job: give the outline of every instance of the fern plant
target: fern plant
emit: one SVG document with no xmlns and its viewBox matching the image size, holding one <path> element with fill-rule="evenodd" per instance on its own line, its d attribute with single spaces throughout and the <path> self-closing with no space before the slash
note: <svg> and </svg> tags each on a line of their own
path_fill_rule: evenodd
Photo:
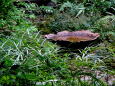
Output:
<svg viewBox="0 0 115 86">
<path fill-rule="evenodd" d="M 85 7 L 81 4 L 77 4 L 79 5 L 66 1 L 68 2 L 63 3 L 61 7 L 60 6 L 60 11 L 63 12 L 69 13 L 71 16 L 76 16 L 77 18 L 80 14 L 84 13 Z"/>
<path fill-rule="evenodd" d="M 95 13 L 96 12 L 101 12 L 102 15 L 106 15 L 108 11 L 109 12 L 110 12 L 111 15 L 111 12 L 107 9 L 115 8 L 114 7 L 114 1 L 113 0 L 107 1 L 109 0 L 92 0 L 94 1 L 90 0 L 84 0 L 83 2 L 86 7 L 87 7 L 87 12 L 89 9 L 89 13 L 91 11 Z M 113 10 L 115 9 L 111 9 Z"/>
</svg>

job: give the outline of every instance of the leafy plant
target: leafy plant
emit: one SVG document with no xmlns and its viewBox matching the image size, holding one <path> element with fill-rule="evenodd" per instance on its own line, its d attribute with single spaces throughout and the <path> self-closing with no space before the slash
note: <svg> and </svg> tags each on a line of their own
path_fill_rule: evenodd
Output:
<svg viewBox="0 0 115 86">
<path fill-rule="evenodd" d="M 95 31 L 100 33 L 102 37 L 100 38 L 105 39 L 108 35 L 108 38 L 110 33 L 112 35 L 111 33 L 114 33 L 115 31 L 114 27 L 115 29 L 115 16 L 114 15 L 112 16 L 105 16 L 105 17 L 98 20 L 97 19 L 97 23 L 96 21 L 94 25 Z M 111 39 L 113 39 L 112 37 Z M 113 35 L 113 36 L 114 36 L 115 35 Z"/>
<path fill-rule="evenodd" d="M 74 2 L 76 0 L 51 0 L 58 3 L 63 3 L 69 1 L 70 2 Z"/>
<path fill-rule="evenodd" d="M 5 18 L 10 10 L 13 8 L 13 0 L 0 0 L 0 9 L 1 9 L 0 14 L 0 18 L 3 17 L 1 18 Z"/>
<path fill-rule="evenodd" d="M 114 6 L 113 4 L 115 3 L 111 0 L 110 1 L 106 0 L 93 0 L 95 1 L 89 0 L 85 0 L 83 1 L 84 5 L 88 8 L 87 10 L 94 12 L 102 12 L 100 13 L 104 15 L 109 11 L 107 10 Z"/>
<path fill-rule="evenodd" d="M 50 13 L 50 14 L 54 12 L 54 11 L 53 7 L 47 6 L 40 6 L 40 9 L 45 13 Z"/>
<path fill-rule="evenodd" d="M 0 59 L 1 67 L 1 71 L 0 69 L 1 75 L 0 75 L 2 78 L 1 77 L 0 82 L 1 84 L 10 85 L 15 85 L 25 82 L 27 85 L 26 81 L 32 81 L 33 84 L 35 80 L 40 80 L 40 78 L 45 79 L 44 76 L 47 76 L 48 79 L 53 78 L 53 76 L 49 76 L 47 72 L 43 71 L 42 72 L 43 68 L 47 68 L 44 70 L 47 70 L 48 64 L 50 65 L 49 61 L 51 58 L 52 57 L 57 56 L 55 55 L 57 51 L 56 47 L 52 44 L 48 42 L 46 44 L 46 41 L 42 39 L 39 35 L 39 33 L 37 33 L 34 35 L 28 30 L 25 32 L 18 32 L 20 33 L 15 35 L 15 34 L 11 37 L 7 39 L 2 40 L 2 42 L 0 46 L 0 51 L 1 55 Z M 36 66 L 38 69 L 38 66 L 41 70 L 36 69 Z M 39 72 L 38 74 L 37 72 L 38 70 Z M 38 65 L 42 64 L 41 65 L 41 66 Z M 12 76 L 9 75 L 11 74 Z M 38 76 L 40 77 L 35 77 Z M 20 81 L 23 80 L 25 81 Z M 46 47 L 47 45 L 47 49 Z M 53 53 L 54 51 L 54 55 Z M 37 75 L 35 74 L 37 73 Z"/>
<path fill-rule="evenodd" d="M 43 38 L 40 31 L 37 30 L 44 30 L 55 33 L 64 30 L 68 30 L 72 31 L 74 30 L 89 29 L 94 31 L 100 33 L 102 38 L 108 38 L 110 43 L 114 44 L 114 16 L 108 16 L 101 19 L 103 13 L 109 12 L 108 9 L 114 9 L 114 0 L 109 0 L 111 1 L 105 0 L 101 1 L 97 0 L 92 1 L 90 0 L 55 0 L 60 7 L 55 9 L 47 6 L 41 6 L 39 7 L 34 4 L 23 3 L 19 3 L 19 6 L 23 6 L 16 8 L 13 4 L 13 0 L 1 0 L 0 6 L 1 10 L 0 15 L 0 33 L 3 29 L 6 31 L 4 35 L 0 34 L 1 38 L 0 39 L 0 85 L 9 86 L 15 85 L 17 86 L 38 85 L 42 85 L 53 86 L 51 85 L 60 86 L 107 86 L 105 82 L 101 81 L 99 77 L 95 73 L 98 72 L 104 74 L 114 74 L 114 61 L 115 53 L 113 45 L 107 46 L 88 47 L 78 52 L 73 54 L 72 50 L 68 53 L 61 53 L 60 55 L 60 50 L 58 46 L 50 42 Z M 44 27 L 40 24 L 38 23 L 43 23 Z M 105 42 L 104 44 L 109 45 L 108 41 L 107 44 Z M 99 8 L 100 5 L 103 8 Z M 8 36 L 6 35 L 12 33 Z M 108 75 L 106 75 L 107 79 Z"/>
<path fill-rule="evenodd" d="M 15 30 L 24 29 L 27 27 L 29 27 L 32 23 L 26 19 L 30 16 L 27 14 L 25 14 L 26 9 L 25 11 L 25 9 L 21 9 L 17 8 L 14 6 L 13 5 L 11 11 L 9 8 L 10 12 L 9 10 L 7 16 L 5 15 L 6 16 L 2 15 L 0 15 L 5 17 L 3 18 L 2 16 L 0 19 L 0 33 L 6 35 L 10 35 L 11 32 Z"/>
<path fill-rule="evenodd" d="M 74 84 L 75 85 L 80 85 L 80 86 L 84 85 L 88 85 L 92 84 L 92 83 L 96 85 L 97 83 L 103 85 L 101 86 L 105 86 L 104 84 L 93 75 L 90 73 L 86 73 L 79 69 L 82 65 L 83 66 L 83 63 L 80 64 L 78 69 L 75 71 L 69 69 L 69 60 L 67 59 L 68 57 L 59 58 L 61 57 L 57 55 L 58 50 L 57 46 L 43 39 L 40 35 L 40 33 L 36 33 L 35 31 L 37 30 L 31 30 L 34 28 L 30 28 L 25 31 L 20 31 L 15 34 L 15 33 L 11 36 L 6 39 L 2 39 L 0 45 L 0 55 L 1 53 L 0 60 L 0 64 L 1 70 L 0 70 L 2 79 L 1 77 L 0 81 L 1 85 L 30 85 L 36 85 L 37 82 L 48 82 L 45 84 L 49 84 L 50 86 L 51 82 L 48 80 L 52 80 L 59 79 L 59 83 L 58 81 L 54 84 L 57 85 L 61 84 L 65 86 L 68 84 L 70 85 Z M 80 76 L 84 76 L 89 76 L 93 79 L 92 80 L 90 84 L 88 81 L 85 81 L 85 82 L 81 80 Z M 87 64 L 86 61 L 84 64 Z"/>
<path fill-rule="evenodd" d="M 66 2 L 62 4 L 59 10 L 62 12 L 65 12 L 71 15 L 72 16 L 76 16 L 77 18 L 80 14 L 84 13 L 85 7 L 81 4 L 75 4 L 70 2 Z"/>
</svg>

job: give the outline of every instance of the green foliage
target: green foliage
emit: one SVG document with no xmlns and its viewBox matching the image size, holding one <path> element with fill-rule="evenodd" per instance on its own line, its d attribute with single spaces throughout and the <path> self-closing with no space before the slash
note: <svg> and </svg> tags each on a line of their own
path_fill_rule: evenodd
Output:
<svg viewBox="0 0 115 86">
<path fill-rule="evenodd" d="M 76 0 L 51 0 L 58 3 L 63 3 L 69 1 L 70 2 L 74 2 Z"/>
<path fill-rule="evenodd" d="M 24 23 L 24 18 L 25 14 L 23 12 L 25 11 L 21 10 L 16 9 L 18 8 L 13 8 L 14 11 L 9 11 L 8 16 L 7 15 L 6 19 L 1 19 L 1 23 L 0 27 L 3 28 L 8 28 L 6 29 L 10 28 L 8 29 L 15 29 L 13 27 L 17 25 L 19 26 L 20 25 L 23 23 Z"/>
<path fill-rule="evenodd" d="M 95 5 L 98 4 L 104 4 L 104 1 L 103 3 L 99 1 L 95 1 L 95 3 L 93 1 L 92 3 L 87 1 L 85 3 L 85 0 L 83 5 L 83 3 L 77 4 L 69 2 L 66 2 L 62 4 L 59 10 L 60 11 L 55 12 L 54 17 L 54 19 L 48 22 L 51 22 L 48 25 L 48 29 L 50 29 L 52 33 L 53 32 L 57 32 L 65 30 L 69 30 L 70 31 L 86 29 L 94 31 L 100 33 L 101 36 L 100 39 L 104 39 L 109 38 L 109 41 L 110 39 L 112 43 L 114 42 L 114 38 L 115 38 L 113 34 L 114 34 L 115 31 L 114 30 L 115 26 L 114 28 L 114 15 L 112 16 L 108 16 L 103 18 L 101 17 L 101 13 L 103 13 L 106 11 L 101 11 L 101 9 L 97 7 L 97 8 L 94 7 L 96 7 Z M 92 8 L 89 8 L 91 7 L 84 5 L 89 3 L 90 3 Z M 112 7 L 112 5 L 108 7 L 102 7 L 105 8 L 106 10 Z M 94 6 L 93 8 L 92 4 L 94 3 L 95 4 Z M 114 3 L 111 2 L 107 2 L 112 4 Z M 103 8 L 102 10 L 104 10 Z M 91 10 L 92 9 L 94 10 Z M 47 28 L 47 25 L 46 26 Z"/>
<path fill-rule="evenodd" d="M 28 10 L 29 10 L 28 7 L 28 5 L 25 9 L 21 9 L 14 7 L 16 6 L 12 6 L 12 7 L 11 11 L 9 8 L 10 11 L 6 12 L 8 13 L 7 16 L 2 15 L 4 14 L 0 15 L 1 16 L 4 16 L 4 18 L 2 17 L 0 19 L 0 33 L 4 34 L 5 35 L 9 35 L 12 31 L 17 30 L 23 29 L 24 30 L 29 27 L 31 27 L 29 26 L 33 24 L 31 22 L 27 20 L 28 16 L 30 18 L 36 18 L 27 14 L 25 14 L 27 9 Z M 30 9 L 33 10 L 33 8 Z M 24 5 L 26 5 L 25 3 Z"/>
<path fill-rule="evenodd" d="M 12 5 L 13 0 L 1 0 L 2 5 L 0 5 L 1 12 L 0 13 L 0 31 L 4 30 L 9 32 L 1 36 L 0 41 L 0 85 L 4 85 L 4 86 L 8 85 L 13 86 L 13 85 L 20 86 L 29 86 L 33 85 L 44 86 L 42 85 L 51 86 L 53 85 L 58 86 L 108 86 L 103 82 L 97 78 L 95 72 L 100 71 L 101 73 L 105 73 L 109 71 L 109 73 L 113 74 L 115 51 L 114 46 L 114 25 L 115 21 L 114 20 L 114 16 L 107 16 L 103 18 L 100 18 L 103 13 L 107 12 L 107 9 L 114 8 L 114 0 L 109 1 L 105 0 L 102 1 L 98 0 L 90 1 L 92 0 L 78 0 L 79 4 L 74 0 L 54 0 L 62 4 L 59 8 L 55 9 L 51 7 L 45 6 L 41 6 L 39 7 L 34 4 L 20 3 L 18 4 L 25 7 L 17 8 Z M 109 38 L 110 46 L 100 45 L 96 47 L 88 47 L 82 50 L 78 50 L 79 52 L 73 54 L 71 49 L 69 53 L 62 53 L 65 54 L 61 56 L 59 47 L 43 38 L 43 37 L 38 30 L 46 30 L 50 32 L 58 32 L 64 30 L 71 30 L 69 31 L 77 30 L 81 30 L 84 29 L 90 29 L 96 32 L 99 32 L 103 38 Z M 105 42 L 104 44 L 109 45 L 108 41 L 107 44 Z M 40 23 L 43 23 L 43 25 L 40 26 Z M 7 35 L 8 33 L 12 33 L 8 36 Z M 84 77 L 88 78 L 85 81 Z M 103 8 L 99 8 L 100 5 Z"/>
<path fill-rule="evenodd" d="M 1 71 L 0 69 L 1 75 L 0 75 L 2 78 L 1 77 L 0 82 L 1 84 L 10 85 L 15 85 L 26 82 L 25 83 L 27 84 L 26 81 L 32 81 L 32 83 L 37 80 L 46 80 L 54 77 L 54 76 L 50 74 L 52 70 L 50 71 L 49 72 L 50 75 L 48 75 L 48 72 L 44 72 L 49 70 L 49 66 L 53 67 L 54 64 L 51 65 L 50 63 L 51 57 L 57 56 L 56 55 L 57 50 L 56 47 L 51 43 L 47 42 L 40 37 L 38 32 L 33 34 L 31 31 L 28 31 L 32 29 L 29 29 L 29 30 L 15 34 L 9 38 L 3 40 L 2 38 L 1 42 L 2 40 L 0 47 L 0 52 L 1 54 L 0 59 L 0 63 L 3 63 L 0 65 L 1 67 Z M 52 62 L 54 61 L 55 65 L 57 63 L 55 62 L 61 63 L 56 60 L 52 58 Z M 12 77 L 13 76 L 16 77 L 12 79 Z M 25 81 L 20 81 L 23 80 Z M 12 76 L 10 76 L 11 74 Z M 60 65 L 61 67 L 61 64 Z M 42 66 L 39 66 L 40 65 Z"/>
<path fill-rule="evenodd" d="M 53 13 L 54 11 L 53 7 L 47 6 L 40 6 L 41 11 L 45 12 L 46 13 Z"/>
<path fill-rule="evenodd" d="M 62 12 L 65 12 L 72 16 L 76 16 L 77 18 L 80 14 L 84 13 L 85 8 L 84 7 L 82 4 L 75 4 L 70 2 L 66 2 L 62 4 L 59 10 Z"/>
<path fill-rule="evenodd" d="M 96 47 L 94 47 L 93 52 L 95 52 L 94 56 L 96 56 L 98 57 L 94 59 L 97 59 L 101 61 L 106 65 L 108 65 L 106 66 L 110 69 L 111 67 L 111 69 L 115 67 L 113 66 L 115 59 L 114 60 L 115 55 L 115 47 L 110 43 L 106 41 L 106 42 L 100 44 Z M 111 61 L 111 62 L 110 63 L 110 61 Z"/>
<path fill-rule="evenodd" d="M 114 29 L 115 21 L 115 16 L 114 15 L 112 16 L 105 16 L 105 17 L 98 20 L 97 19 L 96 25 L 101 27 L 102 28 L 104 29 L 102 30 L 103 32 L 108 31 L 112 31 L 113 27 Z M 114 32 L 114 31 L 113 30 L 113 32 Z"/>
<path fill-rule="evenodd" d="M 98 20 L 97 19 L 97 23 L 96 21 L 94 26 L 95 30 L 95 31 L 100 33 L 102 37 L 100 38 L 104 38 L 103 39 L 107 37 L 108 35 L 109 40 L 113 40 L 114 43 L 114 38 L 115 38 L 113 34 L 114 34 L 115 30 L 115 16 L 114 15 L 112 16 L 105 16 L 105 17 Z M 109 37 L 110 35 L 111 37 L 112 38 Z"/>
<path fill-rule="evenodd" d="M 18 31 L 15 35 L 15 33 L 11 36 L 6 39 L 1 39 L 0 48 L 0 55 L 1 53 L 0 60 L 1 65 L 0 63 L 1 71 L 0 69 L 1 74 L 0 76 L 2 77 L 0 80 L 1 85 L 34 85 L 38 82 L 44 82 L 48 84 L 48 85 L 52 84 L 47 80 L 58 80 L 59 78 L 59 82 L 57 82 L 54 84 L 59 86 L 59 84 L 60 84 L 65 86 L 74 84 L 75 85 L 80 85 L 78 86 L 87 85 L 91 86 L 93 82 L 94 86 L 98 86 L 100 85 L 102 86 L 106 86 L 105 84 L 98 79 L 91 73 L 87 73 L 80 69 L 82 66 L 91 67 L 90 65 L 94 65 L 89 62 L 91 64 L 86 65 L 87 63 L 87 62 L 83 60 L 81 61 L 78 59 L 75 60 L 75 66 L 77 69 L 78 70 L 73 70 L 73 66 L 71 65 L 69 60 L 67 59 L 68 57 L 59 58 L 61 57 L 57 55 L 58 50 L 57 46 L 47 41 L 40 36 L 40 33 L 36 33 L 34 29 L 34 32 L 32 27 L 30 30 L 30 28 L 25 31 Z M 85 81 L 80 80 L 80 76 L 84 76 L 82 75 L 91 77 L 92 79 L 91 83 L 90 84 L 87 80 Z M 73 60 L 72 62 L 74 62 Z M 78 63 L 79 61 L 79 65 Z M 100 84 L 98 85 L 96 84 Z"/>
<path fill-rule="evenodd" d="M 73 31 L 76 30 L 88 29 L 88 28 L 91 24 L 89 21 L 88 17 L 87 17 L 83 15 L 82 15 L 77 18 L 78 17 L 73 17 L 66 13 L 59 13 L 61 14 L 57 13 L 54 17 L 55 18 L 51 20 L 48 26 L 49 29 L 53 32 L 57 32 L 65 30 Z"/>
<path fill-rule="evenodd" d="M 67 57 L 61 58 L 58 56 L 56 56 L 57 50 L 58 50 L 56 46 L 40 37 L 40 34 L 38 33 L 33 32 L 32 29 L 27 29 L 27 30 L 23 32 L 24 31 L 17 32 L 17 33 L 12 35 L 10 38 L 0 40 L 2 41 L 0 45 L 0 51 L 1 55 L 0 59 L 1 67 L 1 71 L 0 69 L 1 74 L 0 76 L 2 77 L 0 80 L 1 85 L 34 85 L 38 82 L 41 82 L 53 79 L 58 79 L 58 78 L 63 81 L 55 83 L 58 84 L 62 84 L 65 86 L 68 84 L 70 85 L 74 84 L 77 85 L 82 86 L 83 83 L 85 85 L 89 83 L 87 82 L 85 82 L 81 81 L 79 76 L 84 75 L 86 76 L 87 75 L 91 77 L 93 78 L 91 79 L 95 79 L 95 82 L 91 82 L 94 83 L 102 84 L 102 86 L 104 86 L 102 82 L 98 81 L 98 80 L 95 76 L 90 73 L 87 73 L 80 71 L 73 72 L 71 75 L 71 70 L 69 70 L 68 62 Z M 78 66 L 80 67 L 82 64 Z M 49 84 L 51 83 L 46 83 Z M 91 84 L 90 82 L 89 85 Z"/>
<path fill-rule="evenodd" d="M 95 12 L 99 12 L 98 11 L 102 13 L 103 14 L 107 12 L 107 8 L 108 9 L 114 6 L 114 4 L 112 0 L 108 1 L 109 0 L 92 0 L 94 1 L 90 0 L 84 0 L 84 2 L 83 2 L 86 7 L 87 5 L 88 9 L 87 10 Z"/>
<path fill-rule="evenodd" d="M 60 10 L 55 11 L 52 21 L 51 19 L 48 24 L 45 26 L 48 27 L 49 30 L 51 30 L 51 32 L 57 32 L 65 30 L 73 30 L 71 31 L 81 29 L 80 27 L 83 26 L 82 29 L 88 27 L 89 25 L 90 24 L 85 21 L 88 21 L 88 18 L 82 14 L 84 14 L 85 7 L 84 9 L 84 6 L 81 4 L 75 4 L 70 2 L 67 2 L 63 3 L 59 9 Z"/>
<path fill-rule="evenodd" d="M 13 4 L 13 0 L 0 0 L 0 11 L 1 9 L 0 14 L 0 18 L 3 17 L 5 18 L 10 10 L 11 10 L 13 6 L 12 2 Z"/>
</svg>

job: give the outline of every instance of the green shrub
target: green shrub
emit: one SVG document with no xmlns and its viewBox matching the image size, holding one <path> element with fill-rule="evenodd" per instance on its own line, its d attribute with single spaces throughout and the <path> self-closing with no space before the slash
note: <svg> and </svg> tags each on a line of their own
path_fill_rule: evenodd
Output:
<svg viewBox="0 0 115 86">
<path fill-rule="evenodd" d="M 52 83 L 55 85 L 60 86 L 60 84 L 64 86 L 71 85 L 80 85 L 78 86 L 87 85 L 92 85 L 93 82 L 94 86 L 99 86 L 99 85 L 104 86 L 106 86 L 103 82 L 96 78 L 95 74 L 90 73 L 86 73 L 85 71 L 80 68 L 83 66 L 85 66 L 89 68 L 92 63 L 90 61 L 88 65 L 87 62 L 83 60 L 75 59 L 75 61 L 71 61 L 72 63 L 75 62 L 75 67 L 77 67 L 76 71 L 71 69 L 75 68 L 70 63 L 68 56 L 65 56 L 61 58 L 60 57 L 57 53 L 59 49 L 58 48 L 57 46 L 47 41 L 40 36 L 40 33 L 36 33 L 37 28 L 36 30 L 34 27 L 34 29 L 29 27 L 26 31 L 18 31 L 17 33 L 13 33 L 12 36 L 9 37 L 5 39 L 1 39 L 0 46 L 0 69 L 1 67 L 0 74 L 1 78 L 0 79 L 0 85 L 21 85 L 19 86 L 26 85 L 36 85 L 36 83 L 38 83 L 43 82 L 49 85 Z M 84 75 L 84 76 L 88 76 L 92 78 L 91 82 L 85 81 L 80 80 L 80 77 Z M 54 83 L 49 80 L 56 80 L 60 80 L 55 83 Z M 96 85 L 97 84 L 98 82 L 98 85 Z"/>
<path fill-rule="evenodd" d="M 84 13 L 85 7 L 84 8 L 83 4 L 75 4 L 70 2 L 66 2 L 62 4 L 59 10 L 59 11 L 68 13 L 69 15 L 77 17 L 82 14 Z"/>
<path fill-rule="evenodd" d="M 51 0 L 58 3 L 63 3 L 68 1 L 71 2 L 75 2 L 75 0 Z"/>
<path fill-rule="evenodd" d="M 95 24 L 103 29 L 103 32 L 107 31 L 105 32 L 109 31 L 112 31 L 113 27 L 114 29 L 115 23 L 115 16 L 114 15 L 112 16 L 106 16 L 98 20 L 97 21 Z M 113 30 L 113 32 L 114 32 L 114 31 Z"/>
<path fill-rule="evenodd" d="M 52 67 L 54 66 L 58 63 L 55 62 L 57 62 L 61 64 L 57 66 L 57 67 L 63 65 L 63 63 L 60 63 L 58 60 L 56 60 L 56 56 L 57 50 L 56 46 L 51 43 L 48 42 L 39 35 L 39 33 L 35 33 L 31 32 L 34 30 L 30 29 L 27 29 L 27 31 L 16 32 L 18 33 L 14 34 L 6 39 L 1 39 L 0 46 L 0 55 L 1 53 L 0 59 L 0 63 L 2 63 L 0 66 L 1 67 L 0 74 L 1 78 L 0 79 L 0 84 L 3 85 L 20 85 L 23 83 L 27 85 L 29 83 L 34 84 L 35 81 L 40 81 L 44 80 L 51 79 L 55 78 L 54 75 L 51 75 L 52 70 L 53 70 L 57 69 Z M 49 70 L 49 69 L 51 66 L 53 69 Z M 50 72 L 45 72 L 48 71 Z M 50 62 L 51 60 L 51 64 Z M 37 68 L 39 69 L 36 69 Z"/>
<path fill-rule="evenodd" d="M 73 17 L 66 13 L 59 13 L 61 14 L 57 13 L 54 17 L 55 18 L 51 21 L 50 22 L 48 26 L 48 29 L 52 31 L 50 32 L 57 32 L 65 30 L 73 31 L 77 30 L 88 29 L 88 27 L 92 24 L 88 21 L 91 20 L 87 17 L 83 15 L 82 15 L 78 17 Z"/>
<path fill-rule="evenodd" d="M 87 9 L 86 9 L 88 13 L 91 12 L 95 12 L 93 13 L 100 12 L 101 12 L 102 16 L 103 15 L 107 14 L 109 8 L 110 10 L 113 6 L 114 8 L 114 1 L 112 0 L 107 1 L 109 0 L 92 0 L 94 1 L 90 0 L 84 0 L 83 2 L 85 7 L 87 7 Z"/>
<path fill-rule="evenodd" d="M 4 16 L 0 18 L 0 33 L 2 34 L 6 33 L 4 34 L 7 35 L 13 31 L 23 29 L 23 30 L 27 28 L 31 25 L 32 25 L 31 21 L 28 21 L 28 18 L 32 18 L 34 17 L 27 14 L 26 13 L 27 10 L 31 10 L 29 11 L 33 10 L 33 8 L 29 9 L 27 8 L 29 7 L 23 8 L 18 8 L 14 6 L 10 6 L 12 7 L 11 11 L 10 8 L 8 12 L 7 11 L 7 16 L 5 15 L 0 15 L 0 16 Z M 24 5 L 28 5 L 26 4 L 24 3 Z"/>
<path fill-rule="evenodd" d="M 96 21 L 94 25 L 94 27 L 96 32 L 99 32 L 100 34 L 102 39 L 106 39 L 106 37 L 108 37 L 110 41 L 112 39 L 112 40 L 115 40 L 114 38 L 115 38 L 114 36 L 114 32 L 115 32 L 115 16 L 114 15 L 113 16 L 105 16 L 104 18 L 102 18 Z M 111 36 L 109 37 L 109 36 Z M 112 37 L 110 38 L 110 37 Z"/>
<path fill-rule="evenodd" d="M 7 8 L 3 9 L 7 16 L 2 16 L 0 20 L 0 29 L 7 29 L 14 30 L 10 36 L 5 36 L 5 38 L 0 38 L 0 85 L 9 86 L 15 85 L 18 86 L 37 85 L 35 84 L 41 85 L 39 84 L 40 82 L 42 86 L 45 82 L 45 85 L 50 86 L 54 85 L 59 86 L 107 86 L 102 81 L 96 78 L 94 71 L 99 71 L 95 68 L 97 68 L 104 65 L 103 64 L 98 62 L 96 63 L 91 60 L 96 60 L 92 56 L 87 53 L 90 51 L 83 49 L 85 50 L 80 51 L 80 55 L 75 56 L 72 60 L 70 57 L 67 52 L 67 55 L 62 55 L 58 54 L 59 50 L 59 47 L 43 38 L 38 29 L 40 30 L 42 28 L 37 28 L 28 20 L 32 20 L 36 19 L 36 16 L 32 13 L 37 10 L 37 11 L 40 16 L 42 11 L 52 10 L 54 11 L 55 10 L 51 8 L 46 6 L 40 6 L 42 7 L 36 9 L 36 6 L 33 4 L 27 5 L 29 4 L 24 4 L 26 8 L 21 8 L 19 9 L 15 7 L 11 8 L 12 10 L 6 12 Z M 84 6 L 83 4 L 76 4 L 68 2 L 64 2 L 66 3 L 63 3 L 59 11 L 57 12 L 53 12 L 54 16 L 53 15 L 49 16 L 47 14 L 43 14 L 43 18 L 47 17 L 51 17 L 51 21 L 47 20 L 46 21 L 50 22 L 46 25 L 46 29 L 51 30 L 49 31 L 55 32 L 65 30 L 71 30 L 92 29 L 95 31 L 100 32 L 100 25 L 104 23 L 94 23 L 99 26 L 94 28 L 90 27 L 92 23 L 91 19 L 95 19 L 93 18 L 89 18 L 89 16 L 84 15 L 84 9 L 80 9 L 85 7 Z M 89 81 L 85 80 L 81 80 L 82 75 L 83 76 L 89 77 L 92 79 Z M 112 54 L 109 56 L 114 56 L 114 50 L 113 48 L 109 48 L 110 53 L 108 54 Z M 105 29 L 101 32 L 107 32 L 108 28 Z M 93 72 L 87 72 L 87 70 L 89 71 L 93 68 Z M 69 0 L 59 0 L 60 2 L 67 1 Z M 25 14 L 26 11 L 29 14 Z M 105 28 L 104 25 L 102 29 Z M 75 0 L 71 0 L 72 2 Z M 60 15 L 60 11 L 62 12 Z M 56 80 L 55 82 L 52 80 Z M 11 7 L 11 4 L 7 4 L 10 5 Z M 104 21 L 106 20 L 101 19 Z M 86 58 L 89 57 L 90 56 L 90 58 Z M 8 7 L 10 6 L 5 6 Z M 93 20 L 94 21 L 97 19 Z M 37 22 L 32 22 L 35 23 Z M 102 52 L 103 54 L 103 49 Z M 104 52 L 105 53 L 108 51 Z"/>
<path fill-rule="evenodd" d="M 10 10 L 13 8 L 13 0 L 0 0 L 0 11 L 1 9 L 0 14 L 0 18 L 3 17 L 5 18 Z"/>
</svg>

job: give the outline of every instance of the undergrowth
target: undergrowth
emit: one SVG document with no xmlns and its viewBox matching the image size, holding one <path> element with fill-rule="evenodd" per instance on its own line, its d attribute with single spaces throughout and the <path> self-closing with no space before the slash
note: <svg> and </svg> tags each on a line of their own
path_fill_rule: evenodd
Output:
<svg viewBox="0 0 115 86">
<path fill-rule="evenodd" d="M 105 0 L 102 1 L 96 0 L 93 2 L 90 0 L 84 0 L 76 2 L 73 0 L 55 0 L 55 2 L 59 3 L 59 7 L 55 9 L 51 7 L 46 6 L 42 6 L 38 7 L 36 4 L 18 3 L 23 7 L 14 6 L 12 0 L 2 0 L 1 2 L 0 9 L 2 10 L 0 13 L 0 50 L 0 85 L 3 86 L 29 86 L 33 85 L 44 86 L 42 85 L 49 86 L 53 86 L 51 85 L 58 86 L 107 86 L 107 84 L 115 84 L 113 83 L 107 83 L 106 84 L 107 80 L 103 80 L 98 77 L 104 77 L 103 75 L 97 76 L 97 73 L 105 74 L 106 78 L 110 73 L 110 76 L 114 75 L 114 59 L 115 55 L 114 46 L 114 34 L 115 30 L 114 23 L 115 23 L 114 19 L 115 17 L 111 10 L 111 16 L 106 16 L 102 14 L 108 13 L 108 9 L 114 9 L 113 0 L 109 1 Z M 83 30 L 81 29 L 90 30 L 100 33 L 100 39 L 104 41 L 107 40 L 106 43 L 104 42 L 96 46 L 88 47 L 82 50 L 78 50 L 80 53 L 63 53 L 63 55 L 59 54 L 61 47 L 57 46 L 57 45 L 50 42 L 43 37 L 42 33 L 58 32 L 64 30 L 68 30 L 72 31 L 77 30 Z M 98 8 L 101 4 L 103 8 Z"/>
<path fill-rule="evenodd" d="M 66 57 L 60 58 L 60 57 L 57 53 L 59 49 L 56 46 L 42 38 L 39 33 L 33 32 L 32 33 L 32 29 L 27 29 L 26 31 L 18 32 L 9 37 L 5 39 L 1 39 L 0 48 L 0 52 L 1 54 L 0 59 L 1 77 L 0 81 L 1 85 L 36 85 L 36 83 L 40 82 L 48 82 L 48 84 L 50 85 L 51 82 L 47 80 L 57 80 L 56 84 L 54 85 L 58 85 L 60 84 L 65 86 L 68 85 L 77 85 L 81 86 L 86 85 L 92 85 L 92 83 L 97 86 L 105 86 L 103 82 L 98 79 L 97 79 L 95 75 L 89 72 L 90 73 L 87 73 L 81 69 L 79 68 L 77 69 L 79 70 L 73 70 L 72 71 L 73 67 L 68 67 L 72 65 L 70 64 L 67 63 L 70 62 L 68 57 Z M 91 81 L 90 83 L 86 81 L 81 81 L 81 80 L 80 76 L 84 76 L 82 75 L 91 77 Z M 82 64 L 80 63 L 79 67 L 82 67 L 83 66 L 83 62 Z M 84 61 L 84 65 L 88 63 Z M 74 65 L 74 66 L 78 67 L 75 65 Z M 85 65 L 88 66 L 90 65 Z M 83 61 L 82 59 L 81 61 Z M 58 81 L 59 79 L 59 83 Z"/>
</svg>

